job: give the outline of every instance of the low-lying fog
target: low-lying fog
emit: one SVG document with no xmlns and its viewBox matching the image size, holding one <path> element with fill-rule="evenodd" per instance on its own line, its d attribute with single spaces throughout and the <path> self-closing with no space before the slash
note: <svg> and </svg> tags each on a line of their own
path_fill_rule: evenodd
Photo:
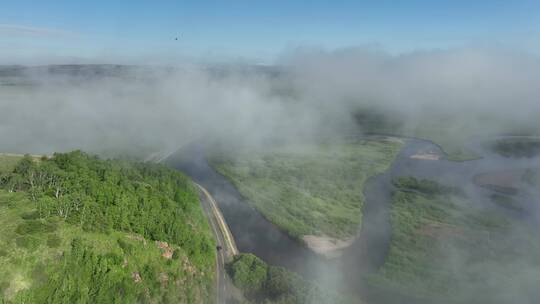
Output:
<svg viewBox="0 0 540 304">
<path fill-rule="evenodd" d="M 176 68 L 93 66 L 34 67 L 30 68 L 0 67 L 0 140 L 2 151 L 40 153 L 81 149 L 97 153 L 113 154 L 129 152 L 133 155 L 144 155 L 150 152 L 174 148 L 187 141 L 215 138 L 259 144 L 269 139 L 310 139 L 323 135 L 342 134 L 359 130 L 354 118 L 358 110 L 374 106 L 388 112 L 403 130 L 414 130 L 420 121 L 444 122 L 444 129 L 477 133 L 514 132 L 518 130 L 534 131 L 538 129 L 537 117 L 540 112 L 540 62 L 538 57 L 499 49 L 463 49 L 417 52 L 395 56 L 369 49 L 351 48 L 338 50 L 300 49 L 284 53 L 274 66 L 239 65 L 217 66 L 185 65 Z"/>
<path fill-rule="evenodd" d="M 498 49 L 473 48 L 435 51 L 422 51 L 396 56 L 370 49 L 350 48 L 338 50 L 303 49 L 285 52 L 273 66 L 242 65 L 214 66 L 188 65 L 172 68 L 103 65 L 81 66 L 0 67 L 0 152 L 44 154 L 79 149 L 108 156 L 123 154 L 143 157 L 153 152 L 171 150 L 191 141 L 218 139 L 222 142 L 261 145 L 277 141 L 315 140 L 327 136 L 342 135 L 363 131 L 358 122 L 364 119 L 376 126 L 383 120 L 392 125 L 391 132 L 414 135 L 419 129 L 428 130 L 435 139 L 439 131 L 458 138 L 504 133 L 537 133 L 540 129 L 540 57 Z M 514 284 L 537 281 L 539 270 L 521 264 Z M 377 116 L 359 115 L 364 110 Z"/>
</svg>

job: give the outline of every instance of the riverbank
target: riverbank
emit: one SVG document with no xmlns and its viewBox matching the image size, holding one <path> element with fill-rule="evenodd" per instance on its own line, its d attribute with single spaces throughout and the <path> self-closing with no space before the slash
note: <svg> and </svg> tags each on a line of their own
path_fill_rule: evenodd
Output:
<svg viewBox="0 0 540 304">
<path fill-rule="evenodd" d="M 401 255 L 394 255 L 393 262 L 385 266 L 389 256 L 403 249 L 390 243 L 398 237 L 408 245 L 419 237 L 431 237 L 439 235 L 460 235 L 460 229 L 472 229 L 466 226 L 456 228 L 446 223 L 425 224 L 425 229 L 412 230 L 411 234 L 398 234 L 393 228 L 391 211 L 394 207 L 391 194 L 396 190 L 392 182 L 393 178 L 401 176 L 412 176 L 416 178 L 434 180 L 445 186 L 461 188 L 469 199 L 457 198 L 451 200 L 461 205 L 466 215 L 479 208 L 484 209 L 489 213 L 516 216 L 515 220 L 521 220 L 524 214 L 513 212 L 507 213 L 507 208 L 498 207 L 492 200 L 490 192 L 473 184 L 473 178 L 481 173 L 527 167 L 539 167 L 540 159 L 513 159 L 503 158 L 487 151 L 477 150 L 482 158 L 467 162 L 455 162 L 449 160 L 439 146 L 426 140 L 408 138 L 389 169 L 368 179 L 364 187 L 365 202 L 360 233 L 351 245 L 342 249 L 343 254 L 339 257 L 328 259 L 308 248 L 289 238 L 280 227 L 276 227 L 265 218 L 231 182 L 207 164 L 204 149 L 194 149 L 185 154 L 191 156 L 182 158 L 186 163 L 177 167 L 203 183 L 216 198 L 242 252 L 253 252 L 267 263 L 286 267 L 301 274 L 305 277 L 338 285 L 346 291 L 355 293 L 370 303 L 402 303 L 407 300 L 411 303 L 434 303 L 429 301 L 420 302 L 419 297 L 424 296 L 415 289 L 406 290 L 407 280 L 395 281 L 390 284 L 373 285 L 373 275 L 394 272 L 393 265 L 407 262 L 411 258 L 419 258 L 422 254 L 415 255 L 414 247 L 404 248 Z M 438 199 L 437 203 L 421 201 L 421 208 L 408 219 L 415 223 L 425 221 L 424 216 L 430 216 L 430 212 L 437 210 L 449 201 Z M 438 161 L 416 158 L 411 156 L 424 153 L 442 155 Z M 437 263 L 424 270 L 436 275 L 440 274 Z M 416 265 L 405 269 L 414 270 L 423 269 L 422 263 L 417 260 Z M 334 245 L 335 240 L 322 242 L 323 246 Z M 473 224 L 480 219 L 473 217 L 467 225 Z M 538 174 L 531 174 L 530 179 L 536 182 Z M 474 259 L 471 265 L 482 267 Z M 505 252 L 499 247 L 494 253 Z M 497 239 L 491 237 L 488 246 Z M 450 206 L 449 210 L 452 217 L 454 208 Z M 440 278 L 433 278 L 434 283 L 440 282 Z M 401 279 L 407 276 L 407 270 L 402 274 Z M 417 204 L 416 197 L 410 204 Z M 489 221 L 479 223 L 489 225 Z M 507 290 L 503 285 L 500 290 Z M 498 235 L 489 233 L 490 237 Z M 473 289 L 472 296 L 476 295 Z"/>
<path fill-rule="evenodd" d="M 383 138 L 373 139 L 353 139 L 321 145 L 301 145 L 277 147 L 264 151 L 237 151 L 234 155 L 230 154 L 213 156 L 210 162 L 213 168 L 233 183 L 248 203 L 252 205 L 266 218 L 288 234 L 315 252 L 330 257 L 339 256 L 339 251 L 347 247 L 353 242 L 361 223 L 364 201 L 363 192 L 364 184 L 369 177 L 384 172 L 391 164 L 403 144 L 402 140 Z"/>
<path fill-rule="evenodd" d="M 302 241 L 305 243 L 308 248 L 316 253 L 329 258 L 336 258 L 340 256 L 346 248 L 353 244 L 355 240 L 355 236 L 345 240 L 343 240 L 326 236 L 306 235 L 302 237 Z"/>
</svg>

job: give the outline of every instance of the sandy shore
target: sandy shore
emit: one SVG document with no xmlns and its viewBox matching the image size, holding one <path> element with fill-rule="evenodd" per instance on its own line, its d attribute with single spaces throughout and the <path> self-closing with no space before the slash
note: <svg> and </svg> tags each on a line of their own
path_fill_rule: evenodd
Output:
<svg viewBox="0 0 540 304">
<path fill-rule="evenodd" d="M 389 142 L 393 142 L 403 144 L 405 143 L 405 140 L 403 138 L 388 136 L 383 139 Z"/>
<path fill-rule="evenodd" d="M 346 240 L 342 240 L 326 236 L 307 235 L 302 237 L 303 241 L 306 243 L 307 247 L 318 254 L 322 255 L 328 258 L 335 258 L 341 256 L 343 249 L 347 248 L 354 242 L 354 238 L 352 237 Z"/>
<path fill-rule="evenodd" d="M 421 152 L 410 156 L 410 158 L 414 159 L 429 160 L 440 160 L 441 156 L 438 154 L 428 152 L 426 153 L 421 153 Z"/>
</svg>

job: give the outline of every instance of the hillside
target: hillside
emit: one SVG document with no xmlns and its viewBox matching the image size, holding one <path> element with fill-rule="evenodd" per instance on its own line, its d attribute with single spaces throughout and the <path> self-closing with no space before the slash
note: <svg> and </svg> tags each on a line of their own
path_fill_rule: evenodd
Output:
<svg viewBox="0 0 540 304">
<path fill-rule="evenodd" d="M 0 174 L 0 267 L 0 302 L 13 303 L 151 303 L 159 302 L 180 303 L 207 303 L 212 296 L 215 261 L 214 244 L 200 206 L 197 193 L 184 175 L 161 166 L 116 160 L 101 160 L 81 152 L 72 152 L 38 160 L 26 156 L 15 163 L 13 157 L 0 159 L 2 163 Z"/>
</svg>

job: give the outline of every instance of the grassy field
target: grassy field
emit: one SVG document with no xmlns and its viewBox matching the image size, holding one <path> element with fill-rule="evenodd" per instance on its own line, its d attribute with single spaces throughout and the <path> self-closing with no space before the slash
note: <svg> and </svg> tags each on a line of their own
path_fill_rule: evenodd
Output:
<svg viewBox="0 0 540 304">
<path fill-rule="evenodd" d="M 364 200 L 363 189 L 365 181 L 371 176 L 385 171 L 394 159 L 401 146 L 400 142 L 393 140 L 378 140 L 356 141 L 350 140 L 317 145 L 304 145 L 277 147 L 263 151 L 239 152 L 219 155 L 211 157 L 211 163 L 215 169 L 229 179 L 257 210 L 292 236 L 298 238 L 307 235 L 327 236 L 341 239 L 345 239 L 355 235 L 361 221 Z"/>
<path fill-rule="evenodd" d="M 21 154 L 8 154 L 0 153 L 0 174 L 4 173 L 8 173 L 12 171 L 20 160 L 25 156 Z M 41 157 L 32 155 L 34 156 L 30 156 L 34 161 L 39 162 L 41 158 Z"/>
<path fill-rule="evenodd" d="M 505 303 L 511 302 L 530 303 L 516 299 L 526 299 L 536 287 L 540 273 L 540 238 L 533 228 L 489 210 L 475 208 L 471 202 L 454 190 L 437 187 L 433 188 L 434 183 L 425 181 L 412 182 L 395 181 L 398 190 L 394 193 L 391 213 L 392 225 L 392 237 L 390 251 L 384 264 L 376 275 L 370 279 L 373 286 L 399 294 L 412 295 L 430 299 L 443 299 L 450 302 L 463 303 Z"/>
<path fill-rule="evenodd" d="M 187 183 L 185 177 L 159 166 L 143 165 L 114 161 L 103 161 L 77 152 L 30 164 L 27 159 L 12 157 L 2 159 L 3 178 L 0 184 L 0 286 L 0 303 L 206 303 L 212 298 L 215 258 L 215 252 L 208 226 L 200 209 L 196 194 Z M 38 186 L 38 176 L 47 176 L 47 180 L 62 176 L 70 176 L 63 183 L 62 196 L 57 200 L 54 193 L 45 184 Z M 114 209 L 126 204 L 129 196 L 130 202 L 141 203 L 142 210 L 134 206 L 128 207 L 133 213 L 126 211 L 120 213 L 129 218 L 131 225 L 122 224 L 121 218 L 111 219 L 119 215 Z M 70 213 L 58 213 L 63 205 L 81 199 L 77 208 L 70 209 Z M 114 183 L 107 186 L 103 180 L 93 178 L 92 166 L 100 167 L 96 171 Z M 161 210 L 173 216 L 177 222 L 168 224 L 166 216 L 160 216 L 149 209 Z M 30 175 L 33 179 L 34 187 L 24 182 Z M 158 227 L 166 228 L 163 232 L 154 229 Z M 180 188 L 169 187 L 174 183 Z M 156 201 L 160 207 L 153 206 Z"/>
<path fill-rule="evenodd" d="M 0 173 L 9 172 L 11 172 L 15 167 L 16 163 L 22 158 L 22 154 L 21 156 L 10 155 L 0 154 Z"/>
<path fill-rule="evenodd" d="M 4 154 L 0 153 L 0 174 L 4 173 L 8 173 L 12 171 L 20 160 L 23 158 L 23 155 L 11 154 Z M 32 157 L 37 161 L 39 161 L 39 157 Z"/>
</svg>

